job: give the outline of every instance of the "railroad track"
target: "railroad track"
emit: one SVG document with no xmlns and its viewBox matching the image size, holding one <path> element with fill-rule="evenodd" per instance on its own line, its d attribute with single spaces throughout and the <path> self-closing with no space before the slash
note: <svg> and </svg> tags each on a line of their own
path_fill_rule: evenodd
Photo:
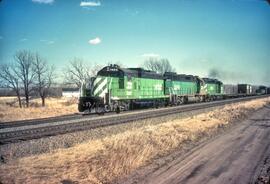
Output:
<svg viewBox="0 0 270 184">
<path fill-rule="evenodd" d="M 102 127 L 109 126 L 141 120 L 169 115 L 177 113 L 181 113 L 196 110 L 214 107 L 243 101 L 247 101 L 253 99 L 268 97 L 270 95 L 265 95 L 261 96 L 257 96 L 241 98 L 231 99 L 219 101 L 210 102 L 206 103 L 192 104 L 180 106 L 165 108 L 131 112 L 121 114 L 117 114 L 105 116 L 93 117 L 78 119 L 64 120 L 60 122 L 54 123 L 47 123 L 36 125 L 24 126 L 9 128 L 0 129 L 0 144 L 5 144 L 34 139 L 61 134 L 92 129 Z"/>
<path fill-rule="evenodd" d="M 43 118 L 37 119 L 22 120 L 9 122 L 1 122 L 0 125 L 0 129 L 5 128 L 17 127 L 29 125 L 33 125 L 42 124 L 48 122 L 53 122 L 66 120 L 70 120 L 79 118 L 82 115 L 78 114 L 69 114 L 71 115 L 66 115 L 54 117 Z"/>
<path fill-rule="evenodd" d="M 79 119 L 83 120 L 84 119 L 89 119 L 89 117 L 100 117 L 100 115 L 93 113 L 89 114 L 85 114 L 75 113 L 73 114 L 65 115 L 54 117 L 43 118 L 35 119 L 23 120 L 7 122 L 0 122 L 0 129 L 7 128 L 19 127 L 24 126 L 37 125 L 41 124 L 57 122 L 62 121 L 78 120 Z M 109 112 L 104 115 L 108 115 L 115 114 L 115 112 Z M 123 112 L 121 113 L 124 113 L 129 112 L 127 111 Z M 136 111 L 140 111 L 138 110 L 133 110 Z"/>
</svg>

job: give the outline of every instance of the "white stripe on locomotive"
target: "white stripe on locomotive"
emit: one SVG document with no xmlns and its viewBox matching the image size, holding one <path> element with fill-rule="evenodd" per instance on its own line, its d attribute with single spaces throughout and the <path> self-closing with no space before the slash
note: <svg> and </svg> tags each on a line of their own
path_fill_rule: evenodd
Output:
<svg viewBox="0 0 270 184">
<path fill-rule="evenodd" d="M 108 88 L 106 87 L 99 96 L 100 97 L 105 97 L 105 95 L 108 91 Z"/>
<path fill-rule="evenodd" d="M 107 78 L 105 78 L 105 80 L 95 89 L 94 94 L 94 95 L 98 95 L 96 94 L 99 93 L 101 89 L 103 89 L 107 84 Z M 107 87 L 106 86 L 105 90 L 103 90 L 101 94 L 105 93 L 103 92 L 105 91 L 106 92 L 107 91 Z"/>
<path fill-rule="evenodd" d="M 101 77 L 97 77 L 94 81 L 94 85 L 92 86 L 95 86 L 102 78 Z"/>
</svg>

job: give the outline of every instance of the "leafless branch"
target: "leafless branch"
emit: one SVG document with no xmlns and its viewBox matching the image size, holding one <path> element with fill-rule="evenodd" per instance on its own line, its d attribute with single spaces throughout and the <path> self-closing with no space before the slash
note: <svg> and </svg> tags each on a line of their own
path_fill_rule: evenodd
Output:
<svg viewBox="0 0 270 184">
<path fill-rule="evenodd" d="M 14 71 L 18 77 L 19 77 L 23 84 L 25 98 L 26 102 L 26 106 L 29 107 L 29 96 L 32 89 L 31 86 L 33 83 L 34 78 L 35 76 L 35 72 L 33 72 L 33 64 L 34 58 L 33 54 L 29 51 L 25 50 L 17 51 L 14 57 L 15 61 L 15 66 Z"/>
<path fill-rule="evenodd" d="M 74 58 L 71 62 L 70 60 L 69 66 L 64 70 L 65 76 L 65 82 L 70 84 L 74 84 L 78 87 L 80 87 L 82 82 L 84 82 L 88 80 L 95 75 L 97 71 L 101 68 L 99 65 L 95 65 L 92 67 L 91 67 L 85 63 L 82 59 L 76 58 Z"/>
<path fill-rule="evenodd" d="M 21 98 L 20 93 L 21 86 L 20 85 L 19 79 L 20 79 L 16 72 L 15 73 L 14 67 L 10 64 L 4 64 L 6 65 L 1 65 L 0 68 L 1 71 L 0 74 L 1 83 L 3 83 L 3 87 L 4 86 L 11 89 L 16 93 L 19 103 L 19 107 L 22 108 Z"/>
<path fill-rule="evenodd" d="M 164 59 L 150 58 L 149 59 L 145 61 L 143 65 L 146 69 L 150 70 L 155 71 L 158 73 L 163 74 L 166 72 L 174 72 L 175 70 L 171 65 L 168 59 Z"/>
<path fill-rule="evenodd" d="M 53 66 L 49 66 L 47 62 L 44 59 L 43 60 L 37 52 L 35 55 L 34 63 L 33 61 L 33 67 L 36 78 L 35 83 L 37 90 L 42 101 L 42 106 L 45 106 L 45 98 L 47 97 L 48 93 L 49 90 L 53 81 L 53 78 L 55 70 Z"/>
</svg>

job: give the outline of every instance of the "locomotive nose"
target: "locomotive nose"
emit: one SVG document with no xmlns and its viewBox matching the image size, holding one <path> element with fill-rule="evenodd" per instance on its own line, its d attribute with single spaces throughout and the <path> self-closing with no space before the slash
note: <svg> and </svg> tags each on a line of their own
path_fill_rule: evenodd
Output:
<svg viewBox="0 0 270 184">
<path fill-rule="evenodd" d="M 95 107 L 98 104 L 103 104 L 103 99 L 99 97 L 80 97 L 79 100 L 78 108 L 79 112 L 83 112 L 90 109 Z"/>
</svg>

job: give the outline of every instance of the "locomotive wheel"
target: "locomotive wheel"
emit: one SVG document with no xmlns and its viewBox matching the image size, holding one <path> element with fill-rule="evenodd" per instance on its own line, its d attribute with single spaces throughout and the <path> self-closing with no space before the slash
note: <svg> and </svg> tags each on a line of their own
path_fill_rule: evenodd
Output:
<svg viewBox="0 0 270 184">
<path fill-rule="evenodd" d="M 110 112 L 111 110 L 110 106 L 109 105 L 105 105 L 104 110 L 106 112 Z"/>
<path fill-rule="evenodd" d="M 120 107 L 118 105 L 116 108 L 116 113 L 119 114 L 120 112 Z"/>
<path fill-rule="evenodd" d="M 96 109 L 96 113 L 99 115 L 104 115 L 105 109 L 103 106 L 99 105 L 97 105 Z"/>
<path fill-rule="evenodd" d="M 204 96 L 200 96 L 200 102 L 205 102 L 205 97 Z"/>
<path fill-rule="evenodd" d="M 154 101 L 154 105 L 153 103 L 154 108 L 158 109 L 159 107 L 159 102 L 158 101 Z"/>
<path fill-rule="evenodd" d="M 184 98 L 184 104 L 187 104 L 188 102 L 188 97 L 186 95 Z"/>
<path fill-rule="evenodd" d="M 185 103 L 184 98 L 185 97 L 177 97 L 177 105 L 181 105 Z"/>
<path fill-rule="evenodd" d="M 130 104 L 125 104 L 124 106 L 124 110 L 127 111 L 131 110 L 130 109 Z"/>
</svg>

